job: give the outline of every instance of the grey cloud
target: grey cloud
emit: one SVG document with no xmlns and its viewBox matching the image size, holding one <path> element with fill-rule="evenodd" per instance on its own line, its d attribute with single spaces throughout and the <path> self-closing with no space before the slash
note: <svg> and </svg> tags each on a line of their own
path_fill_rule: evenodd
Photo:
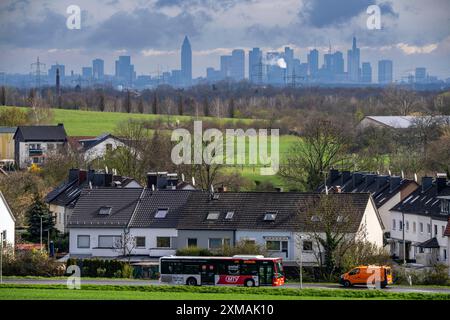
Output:
<svg viewBox="0 0 450 320">
<path fill-rule="evenodd" d="M 159 8 L 175 6 L 185 8 L 196 7 L 212 9 L 216 10 L 221 9 L 229 9 L 240 3 L 248 3 L 254 0 L 156 0 L 155 7 Z"/>
</svg>

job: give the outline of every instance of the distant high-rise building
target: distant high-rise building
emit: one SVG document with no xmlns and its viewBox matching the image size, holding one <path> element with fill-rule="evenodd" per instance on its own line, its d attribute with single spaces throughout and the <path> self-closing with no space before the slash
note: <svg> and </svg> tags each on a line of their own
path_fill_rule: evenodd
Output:
<svg viewBox="0 0 450 320">
<path fill-rule="evenodd" d="M 99 79 L 103 79 L 104 77 L 104 60 L 97 58 L 92 61 L 93 78 L 98 80 Z"/>
<path fill-rule="evenodd" d="M 307 57 L 307 60 L 309 68 L 309 75 L 313 78 L 317 75 L 319 67 L 319 53 L 317 49 L 314 49 L 310 51 Z"/>
<path fill-rule="evenodd" d="M 269 84 L 276 85 L 285 85 L 287 80 L 286 73 L 286 67 L 282 63 L 284 54 L 277 52 L 268 52 L 266 55 L 266 59 L 267 63 L 266 67 L 267 81 Z"/>
<path fill-rule="evenodd" d="M 57 65 L 52 65 L 48 71 L 48 74 L 49 84 L 53 85 L 54 83 L 56 86 L 56 72 L 59 68 L 60 83 L 64 83 L 65 75 L 65 66 L 60 64 L 55 64 Z"/>
<path fill-rule="evenodd" d="M 353 39 L 352 49 L 348 50 L 347 57 L 347 67 L 348 77 L 351 82 L 358 82 L 360 77 L 360 50 L 356 45 L 356 39 L 354 36 Z"/>
<path fill-rule="evenodd" d="M 93 75 L 92 70 L 93 70 L 92 67 L 82 67 L 82 77 L 88 79 L 92 78 L 92 73 Z"/>
<path fill-rule="evenodd" d="M 115 66 L 116 70 L 115 71 L 115 75 L 118 80 L 122 82 L 123 85 L 127 86 L 131 86 L 135 77 L 134 66 L 135 65 L 131 65 L 131 57 L 129 56 L 119 56 L 119 60 L 116 61 Z"/>
<path fill-rule="evenodd" d="M 284 54 L 283 56 L 286 63 L 286 75 L 287 79 L 291 79 L 293 75 L 294 67 L 294 50 L 289 47 L 285 47 Z"/>
<path fill-rule="evenodd" d="M 380 60 L 378 63 L 378 83 L 383 84 L 387 84 L 392 83 L 393 79 L 393 64 L 392 60 Z"/>
<path fill-rule="evenodd" d="M 231 76 L 232 58 L 232 56 L 226 55 L 224 56 L 220 56 L 220 70 L 223 78 L 230 78 Z"/>
<path fill-rule="evenodd" d="M 415 69 L 415 82 L 418 83 L 422 83 L 426 82 L 427 76 L 426 68 L 422 67 L 419 67 Z"/>
<path fill-rule="evenodd" d="M 236 49 L 232 51 L 232 56 L 231 54 L 232 59 L 231 66 L 231 78 L 235 80 L 236 81 L 240 81 L 244 79 L 245 77 L 245 51 L 241 49 Z"/>
<path fill-rule="evenodd" d="M 263 79 L 263 70 L 262 55 L 262 51 L 258 48 L 253 48 L 249 53 L 249 64 L 248 69 L 250 82 L 254 83 L 261 84 Z"/>
<path fill-rule="evenodd" d="M 361 82 L 366 83 L 371 83 L 372 81 L 372 71 L 371 64 L 368 62 L 363 62 L 362 65 L 362 69 Z"/>
<path fill-rule="evenodd" d="M 183 86 L 190 86 L 192 82 L 192 51 L 191 46 L 189 40 L 187 36 L 185 36 L 182 46 L 181 51 L 181 73 Z"/>
<path fill-rule="evenodd" d="M 222 75 L 220 70 L 217 70 L 211 67 L 208 67 L 206 70 L 206 77 L 207 81 L 213 83 L 221 80 L 222 79 Z"/>
</svg>

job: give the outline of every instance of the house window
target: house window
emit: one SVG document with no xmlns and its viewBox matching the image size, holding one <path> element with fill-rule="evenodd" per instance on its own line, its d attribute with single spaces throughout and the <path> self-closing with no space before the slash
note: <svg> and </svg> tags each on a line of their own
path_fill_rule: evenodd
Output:
<svg viewBox="0 0 450 320">
<path fill-rule="evenodd" d="M 77 238 L 77 248 L 90 248 L 90 236 L 88 235 L 78 235 Z"/>
<path fill-rule="evenodd" d="M 170 237 L 157 237 L 156 239 L 157 244 L 157 248 L 170 248 L 171 246 L 171 244 Z"/>
<path fill-rule="evenodd" d="M 444 260 L 447 260 L 447 249 L 443 249 Z"/>
<path fill-rule="evenodd" d="M 101 207 L 99 210 L 98 214 L 101 215 L 110 215 L 111 211 L 112 208 L 110 207 Z"/>
<path fill-rule="evenodd" d="M 442 237 L 445 237 L 444 232 L 445 234 L 445 226 L 442 226 L 441 229 L 442 233 Z"/>
<path fill-rule="evenodd" d="M 101 248 L 113 248 L 117 247 L 120 243 L 120 236 L 98 235 L 98 247 Z"/>
<path fill-rule="evenodd" d="M 420 233 L 423 233 L 424 229 L 423 227 L 423 223 L 420 223 L 419 225 Z"/>
<path fill-rule="evenodd" d="M 450 201 L 442 199 L 441 202 L 441 213 L 449 213 L 450 211 Z"/>
<path fill-rule="evenodd" d="M 281 247 L 281 245 L 280 241 L 266 241 L 266 246 L 267 250 L 272 251 L 280 251 Z"/>
<path fill-rule="evenodd" d="M 399 224 L 399 230 L 402 231 L 403 229 L 403 223 L 400 219 Z"/>
<path fill-rule="evenodd" d="M 409 233 L 409 221 L 406 221 L 405 228 L 407 233 L 408 231 Z"/>
<path fill-rule="evenodd" d="M 136 244 L 136 248 L 145 248 L 145 246 L 146 238 L 143 236 L 139 236 L 135 238 Z"/>
<path fill-rule="evenodd" d="M 209 249 L 219 249 L 223 247 L 224 246 L 230 246 L 231 244 L 231 242 L 229 238 L 223 238 L 225 239 L 219 238 L 209 238 Z"/>
<path fill-rule="evenodd" d="M 438 227 L 435 223 L 434 228 L 434 236 L 436 237 L 438 234 Z"/>
<path fill-rule="evenodd" d="M 312 241 L 303 241 L 303 251 L 312 251 Z"/>
<path fill-rule="evenodd" d="M 278 213 L 273 211 L 269 211 L 267 212 L 266 212 L 264 217 L 264 221 L 274 221 L 276 218 L 277 214 Z"/>
<path fill-rule="evenodd" d="M 228 211 L 230 212 L 227 212 L 225 219 L 229 220 L 233 218 L 234 214 L 234 212 L 232 211 Z"/>
<path fill-rule="evenodd" d="M 416 233 L 416 222 L 413 222 L 413 233 Z"/>
<path fill-rule="evenodd" d="M 187 246 L 190 247 L 197 247 L 197 238 L 188 238 L 187 241 Z"/>
<path fill-rule="evenodd" d="M 394 218 L 392 221 L 393 225 L 392 223 L 392 229 L 395 230 L 396 230 L 396 221 Z"/>
<path fill-rule="evenodd" d="M 109 143 L 107 144 L 106 145 L 106 151 L 111 151 L 112 149 L 112 145 L 113 144 Z"/>
<path fill-rule="evenodd" d="M 431 234 L 431 224 L 427 224 L 427 230 L 428 234 Z"/>
<path fill-rule="evenodd" d="M 160 208 L 156 211 L 155 215 L 155 218 L 165 218 L 168 212 L 168 208 Z"/>
</svg>

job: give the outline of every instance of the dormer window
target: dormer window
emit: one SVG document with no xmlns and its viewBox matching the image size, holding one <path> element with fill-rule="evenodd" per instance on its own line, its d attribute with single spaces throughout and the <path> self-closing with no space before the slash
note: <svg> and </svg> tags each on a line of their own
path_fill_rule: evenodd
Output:
<svg viewBox="0 0 450 320">
<path fill-rule="evenodd" d="M 270 211 L 266 212 L 264 217 L 264 221 L 275 221 L 277 214 L 277 212 L 275 211 Z"/>
<path fill-rule="evenodd" d="M 161 219 L 166 217 L 167 214 L 169 209 L 167 208 L 158 208 L 155 214 L 155 218 L 161 218 Z"/>
<path fill-rule="evenodd" d="M 441 202 L 441 212 L 442 214 L 446 214 L 450 213 L 450 200 L 444 199 L 442 199 Z"/>
<path fill-rule="evenodd" d="M 101 207 L 99 210 L 98 214 L 101 215 L 110 215 L 111 213 L 112 208 L 110 207 L 108 207 L 104 206 L 106 207 Z"/>
<path fill-rule="evenodd" d="M 209 212 L 207 216 L 207 220 L 217 220 L 219 218 L 220 212 Z"/>
<path fill-rule="evenodd" d="M 227 213 L 225 217 L 225 219 L 230 220 L 232 219 L 234 215 L 234 211 L 231 211 L 227 212 Z"/>
</svg>

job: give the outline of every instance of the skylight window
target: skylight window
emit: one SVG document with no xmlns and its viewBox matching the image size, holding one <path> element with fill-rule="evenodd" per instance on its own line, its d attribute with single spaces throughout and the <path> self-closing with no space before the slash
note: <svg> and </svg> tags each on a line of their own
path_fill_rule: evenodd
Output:
<svg viewBox="0 0 450 320">
<path fill-rule="evenodd" d="M 225 219 L 229 219 L 228 220 L 232 219 L 234 215 L 234 211 L 231 211 L 227 212 L 227 213 L 225 217 Z"/>
<path fill-rule="evenodd" d="M 110 215 L 111 211 L 112 208 L 110 207 L 101 207 L 99 210 L 98 214 L 101 215 Z"/>
<path fill-rule="evenodd" d="M 165 218 L 168 212 L 168 208 L 161 208 L 157 209 L 157 210 L 155 214 L 155 218 Z"/>
<path fill-rule="evenodd" d="M 276 219 L 277 213 L 278 212 L 269 211 L 271 212 L 266 212 L 264 217 L 264 221 L 274 221 Z"/>
<path fill-rule="evenodd" d="M 220 212 L 210 212 L 209 214 L 208 212 L 207 219 L 208 220 L 217 220 L 219 218 Z"/>
</svg>

